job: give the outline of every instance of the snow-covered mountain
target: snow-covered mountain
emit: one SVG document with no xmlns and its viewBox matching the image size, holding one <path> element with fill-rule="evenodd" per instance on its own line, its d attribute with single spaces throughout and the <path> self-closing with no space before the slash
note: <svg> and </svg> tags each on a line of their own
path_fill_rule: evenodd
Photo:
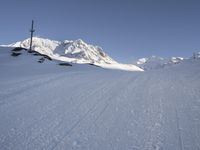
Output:
<svg viewBox="0 0 200 150">
<path fill-rule="evenodd" d="M 158 69 L 162 68 L 176 64 L 180 63 L 185 59 L 181 57 L 172 57 L 169 59 L 156 56 L 152 56 L 148 58 L 142 58 L 136 61 L 134 64 L 143 69 L 146 70 Z"/>
<path fill-rule="evenodd" d="M 191 58 L 196 59 L 200 59 L 200 52 L 194 52 L 193 55 L 193 57 Z"/>
<path fill-rule="evenodd" d="M 55 60 L 58 60 L 66 62 L 82 64 L 91 64 L 105 68 L 116 69 L 126 70 L 131 71 L 141 71 L 143 70 L 136 66 L 131 64 L 121 64 L 117 62 L 110 57 L 104 52 L 102 48 L 98 46 L 94 46 L 86 43 L 80 39 L 79 40 L 71 41 L 66 40 L 64 41 L 58 41 L 52 40 L 36 37 L 33 38 L 33 43 L 32 50 L 36 51 L 42 54 L 46 55 Z M 20 47 L 28 49 L 30 44 L 30 39 L 26 39 L 26 40 L 21 41 L 8 45 L 4 45 L 4 47 Z"/>
</svg>

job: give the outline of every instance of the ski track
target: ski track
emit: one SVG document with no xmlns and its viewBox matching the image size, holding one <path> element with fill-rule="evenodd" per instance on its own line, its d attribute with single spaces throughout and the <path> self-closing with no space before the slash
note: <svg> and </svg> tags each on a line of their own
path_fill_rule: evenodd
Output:
<svg viewBox="0 0 200 150">
<path fill-rule="evenodd" d="M 41 138 L 47 139 L 52 138 L 52 137 L 48 135 L 53 134 L 50 132 L 55 132 L 55 131 L 60 129 L 62 124 L 63 126 L 65 122 L 65 120 L 61 119 L 65 117 L 68 118 L 64 115 L 70 114 L 71 108 L 68 112 L 67 110 L 63 115 L 63 112 L 59 113 L 56 118 L 61 118 L 57 120 L 56 119 L 56 123 L 54 123 L 48 128 L 46 129 L 48 130 L 47 134 L 43 135 L 45 136 Z M 84 99 L 82 99 L 83 101 L 81 102 L 80 100 L 80 103 L 74 105 L 76 106 L 72 107 L 72 110 L 77 111 L 75 110 L 79 108 L 85 103 L 86 103 L 90 96 L 95 94 L 99 89 L 100 91 L 102 87 L 99 88 L 94 91 L 96 92 L 88 93 L 86 96 L 82 95 L 77 98 L 80 98 L 84 96 Z M 82 120 L 82 118 L 87 115 L 85 114 L 87 114 L 93 109 L 91 108 L 83 115 L 84 116 L 79 118 L 81 119 L 77 119 L 79 120 L 75 122 L 70 129 L 71 131 L 76 125 L 77 124 Z M 51 140 L 46 141 L 49 143 Z M 35 139 L 37 140 L 37 136 Z M 99 102 L 94 103 L 96 104 Z"/>
<path fill-rule="evenodd" d="M 23 126 L 23 130 L 27 128 L 28 130 L 28 128 L 34 132 L 34 130 L 37 130 L 39 125 L 37 123 L 42 120 L 50 114 L 53 113 L 53 110 L 58 109 L 62 103 L 60 104 L 61 103 L 56 103 L 56 101 L 55 101 L 52 103 L 48 104 L 44 107 L 42 108 L 41 113 L 42 111 L 44 115 L 40 116 L 39 119 L 38 119 L 35 121 L 30 124 L 32 125 L 30 125 L 25 128 L 25 126 Z M 84 95 L 82 95 L 77 98 L 82 98 L 80 97 Z M 33 126 L 36 124 L 36 125 L 34 128 Z M 85 82 L 84 84 L 86 84 Z M 74 105 L 76 105 L 75 103 Z M 17 111 L 16 109 L 15 111 Z M 56 111 L 55 113 L 57 113 Z M 52 82 L 51 83 L 52 85 Z"/>
<path fill-rule="evenodd" d="M 117 94 L 116 95 L 117 91 L 113 90 L 112 92 L 110 89 L 105 91 L 107 92 L 105 93 L 101 93 L 101 95 L 103 95 L 107 94 L 111 95 L 115 94 L 115 96 L 111 98 L 112 97 L 107 98 L 105 102 L 105 98 L 103 97 L 101 97 L 101 100 L 103 101 L 98 100 L 94 106 L 84 115 L 84 117 L 79 120 L 75 126 L 66 133 L 52 149 L 52 150 L 56 149 L 59 145 L 57 144 L 64 144 L 61 142 L 65 141 L 65 137 L 66 139 L 67 137 L 72 131 L 75 127 L 80 126 L 81 126 L 81 121 L 83 121 L 87 117 L 92 114 L 96 112 L 99 107 L 102 107 L 101 111 L 98 113 L 97 114 L 95 120 L 89 124 L 88 123 L 89 127 L 91 124 L 95 124 L 95 123 L 106 110 L 109 106 L 110 105 L 112 104 L 112 100 L 116 97 L 117 97 L 119 93 Z M 125 85 L 120 85 L 120 88 L 125 88 Z M 104 105 L 100 105 L 100 103 L 105 103 L 105 104 Z M 116 83 L 118 84 L 114 86 L 118 86 L 117 85 L 120 83 Z"/>
<path fill-rule="evenodd" d="M 19 150 L 23 149 L 28 150 L 34 149 L 39 150 L 85 149 L 104 150 L 189 150 L 196 150 L 200 149 L 200 103 L 199 96 L 200 90 L 200 84 L 197 85 L 199 73 L 190 80 L 186 79 L 193 74 L 188 71 L 183 71 L 183 74 L 176 72 L 172 75 L 167 74 L 168 70 L 161 71 L 151 71 L 144 73 L 133 73 L 117 71 L 98 70 L 98 71 L 61 72 L 56 74 L 44 74 L 17 80 L 3 81 L 0 87 L 0 99 L 1 103 L 0 108 L 0 149 L 5 150 L 10 150 L 14 149 Z"/>
</svg>

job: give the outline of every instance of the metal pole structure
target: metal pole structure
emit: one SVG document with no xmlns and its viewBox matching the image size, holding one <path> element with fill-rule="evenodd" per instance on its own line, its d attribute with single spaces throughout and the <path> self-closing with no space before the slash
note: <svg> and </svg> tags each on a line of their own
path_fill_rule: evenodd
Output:
<svg viewBox="0 0 200 150">
<path fill-rule="evenodd" d="M 32 42 L 33 34 L 35 31 L 33 28 L 34 24 L 34 20 L 32 20 L 31 31 L 30 29 L 31 34 L 30 43 L 30 47 L 29 52 L 32 52 Z"/>
</svg>

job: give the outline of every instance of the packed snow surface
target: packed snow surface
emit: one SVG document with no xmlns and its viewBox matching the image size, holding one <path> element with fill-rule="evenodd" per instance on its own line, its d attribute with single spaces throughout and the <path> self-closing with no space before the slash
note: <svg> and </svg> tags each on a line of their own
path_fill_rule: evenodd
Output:
<svg viewBox="0 0 200 150">
<path fill-rule="evenodd" d="M 146 72 L 128 72 L 104 69 L 98 67 L 87 65 L 74 65 L 70 67 L 57 66 L 50 61 L 46 61 L 41 64 L 35 61 L 36 57 L 34 57 L 29 54 L 16 57 L 8 55 L 8 49 L 0 50 L 0 149 L 5 150 L 99 150 L 200 150 L 200 64 L 200 60 L 196 59 L 191 59 L 171 67 L 159 70 L 154 70 Z"/>
</svg>

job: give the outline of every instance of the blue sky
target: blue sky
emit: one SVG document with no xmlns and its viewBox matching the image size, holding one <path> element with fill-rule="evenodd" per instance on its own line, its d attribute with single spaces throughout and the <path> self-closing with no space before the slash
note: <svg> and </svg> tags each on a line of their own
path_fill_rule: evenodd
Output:
<svg viewBox="0 0 200 150">
<path fill-rule="evenodd" d="M 56 40 L 63 40 L 67 39 L 72 40 L 81 38 L 88 43 L 101 46 L 110 56 L 119 61 L 132 63 L 136 59 L 153 55 L 157 55 L 165 57 L 176 56 L 190 56 L 195 51 L 200 51 L 200 0 L 1 0 L 0 5 L 0 44 L 7 44 L 24 39 L 29 37 L 29 31 L 31 20 L 34 19 L 36 31 L 35 35 Z"/>
</svg>

